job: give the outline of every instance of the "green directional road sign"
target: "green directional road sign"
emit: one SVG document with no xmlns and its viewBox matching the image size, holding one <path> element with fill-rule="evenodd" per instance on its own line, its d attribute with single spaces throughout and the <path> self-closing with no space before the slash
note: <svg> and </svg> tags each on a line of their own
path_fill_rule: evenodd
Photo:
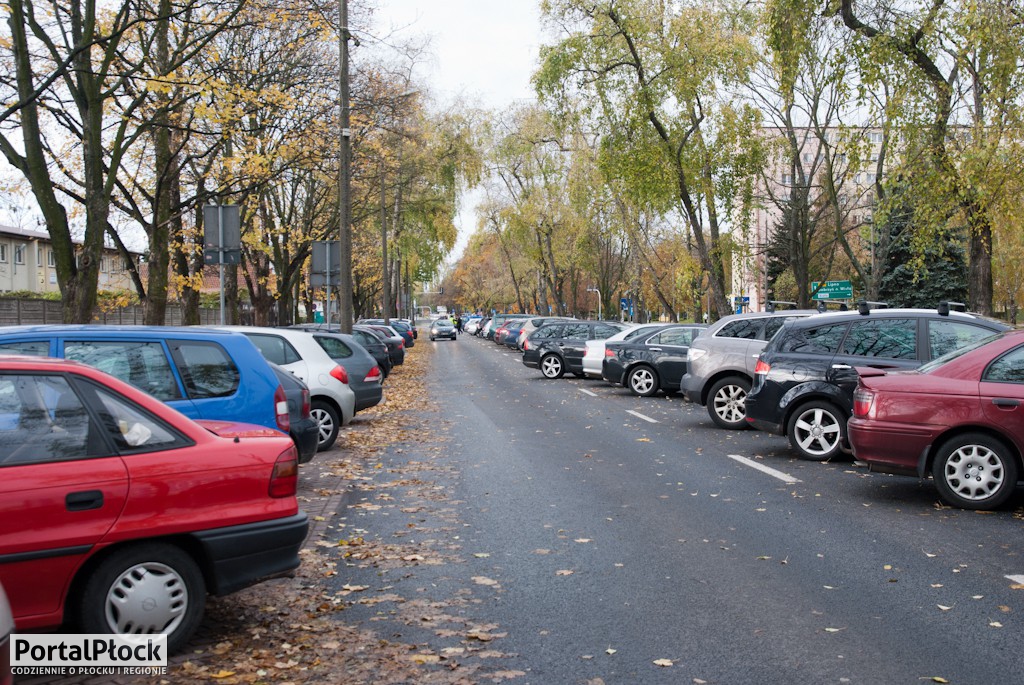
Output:
<svg viewBox="0 0 1024 685">
<path fill-rule="evenodd" d="M 852 283 L 848 280 L 842 281 L 826 281 L 816 293 L 812 297 L 813 300 L 829 300 L 852 299 L 853 295 Z M 819 287 L 819 282 L 813 282 L 811 286 L 812 292 Z"/>
</svg>

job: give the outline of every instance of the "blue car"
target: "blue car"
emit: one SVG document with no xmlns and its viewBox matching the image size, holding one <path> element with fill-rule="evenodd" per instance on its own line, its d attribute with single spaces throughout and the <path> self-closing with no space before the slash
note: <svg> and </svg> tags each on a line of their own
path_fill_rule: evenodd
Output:
<svg viewBox="0 0 1024 685">
<path fill-rule="evenodd" d="M 190 418 L 242 422 L 289 432 L 287 399 L 277 376 L 251 341 L 239 333 L 193 328 L 87 325 L 45 325 L 33 326 L 0 327 L 0 354 L 22 354 L 71 359 L 102 370 L 154 396 Z"/>
</svg>

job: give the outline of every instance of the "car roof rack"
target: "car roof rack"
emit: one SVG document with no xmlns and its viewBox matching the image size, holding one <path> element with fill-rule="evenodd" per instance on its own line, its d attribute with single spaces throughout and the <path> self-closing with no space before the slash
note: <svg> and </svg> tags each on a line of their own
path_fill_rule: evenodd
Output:
<svg viewBox="0 0 1024 685">
<path fill-rule="evenodd" d="M 798 305 L 796 302 L 790 301 L 785 301 L 771 300 L 767 302 L 766 311 L 768 313 L 774 313 L 778 309 L 778 305 L 789 305 L 789 309 L 797 309 Z"/>
<path fill-rule="evenodd" d="M 857 304 L 857 310 L 860 315 L 868 315 L 871 309 L 887 309 L 889 305 L 887 302 L 874 301 L 860 300 Z"/>
<path fill-rule="evenodd" d="M 949 301 L 942 301 L 938 304 L 937 311 L 940 316 L 948 316 L 951 310 L 951 307 L 960 307 L 956 311 L 966 312 L 966 304 L 961 302 Z"/>
</svg>

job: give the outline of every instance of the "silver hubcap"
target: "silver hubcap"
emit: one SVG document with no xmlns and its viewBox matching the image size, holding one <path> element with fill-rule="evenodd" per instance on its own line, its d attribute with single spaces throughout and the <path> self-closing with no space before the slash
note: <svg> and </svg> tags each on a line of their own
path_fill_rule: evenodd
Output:
<svg viewBox="0 0 1024 685">
<path fill-rule="evenodd" d="M 171 567 L 155 562 L 145 562 L 129 568 L 116 579 L 108 591 L 105 606 L 106 621 L 112 632 L 120 634 L 141 634 L 172 633 L 184 619 L 189 601 L 188 592 L 184 581 Z"/>
<path fill-rule="evenodd" d="M 330 414 L 326 411 L 322 409 L 315 409 L 311 411 L 311 416 L 318 424 L 318 429 L 319 433 L 318 440 L 321 444 L 327 441 L 330 437 L 334 429 L 334 422 Z"/>
<path fill-rule="evenodd" d="M 745 400 L 747 393 L 742 387 L 735 385 L 722 386 L 714 398 L 714 408 L 718 416 L 725 421 L 730 422 L 736 422 L 745 420 Z"/>
<path fill-rule="evenodd" d="M 542 364 L 542 370 L 545 376 L 550 377 L 557 376 L 561 370 L 561 363 L 558 358 L 553 356 L 545 359 Z"/>
<path fill-rule="evenodd" d="M 1004 471 L 1002 461 L 996 453 L 983 445 L 966 445 L 956 450 L 947 458 L 944 471 L 946 482 L 952 491 L 965 500 L 976 501 L 988 499 L 998 492 L 1004 481 Z"/>
<path fill-rule="evenodd" d="M 810 455 L 821 456 L 829 453 L 837 447 L 840 441 L 841 431 L 838 420 L 829 412 L 818 407 L 801 414 L 795 423 L 795 439 L 801 450 Z"/>
<path fill-rule="evenodd" d="M 654 379 L 652 373 L 645 369 L 639 369 L 631 374 L 631 385 L 634 391 L 642 394 L 650 392 L 654 385 Z"/>
</svg>

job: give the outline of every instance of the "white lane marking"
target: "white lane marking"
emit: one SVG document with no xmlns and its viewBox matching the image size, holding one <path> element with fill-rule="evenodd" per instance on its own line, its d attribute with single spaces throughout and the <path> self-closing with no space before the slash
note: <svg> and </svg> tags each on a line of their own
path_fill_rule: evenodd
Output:
<svg viewBox="0 0 1024 685">
<path fill-rule="evenodd" d="M 783 481 L 788 484 L 794 484 L 802 482 L 798 479 L 788 474 L 766 466 L 757 462 L 742 456 L 729 453 L 728 457 L 743 464 Z"/>
<path fill-rule="evenodd" d="M 599 396 L 595 393 L 586 389 L 581 388 L 577 389 L 581 392 L 593 397 L 597 397 Z"/>
<path fill-rule="evenodd" d="M 1008 575 L 1004 577 L 1011 581 L 1015 584 L 1020 585 L 1024 585 L 1024 575 Z"/>
<path fill-rule="evenodd" d="M 656 420 L 641 413 L 637 412 L 633 410 L 625 410 L 630 414 L 634 416 L 650 423 L 660 423 Z"/>
</svg>

